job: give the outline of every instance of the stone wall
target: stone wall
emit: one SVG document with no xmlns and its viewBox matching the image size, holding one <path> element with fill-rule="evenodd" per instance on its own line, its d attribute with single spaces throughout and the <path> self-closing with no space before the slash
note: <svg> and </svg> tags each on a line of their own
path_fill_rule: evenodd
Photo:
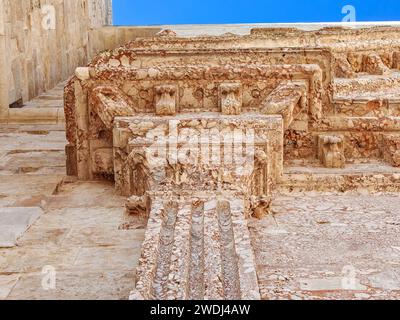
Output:
<svg viewBox="0 0 400 320">
<path fill-rule="evenodd" d="M 1 107 L 3 116 L 8 105 L 28 100 L 44 91 L 53 87 L 59 82 L 68 78 L 74 71 L 77 66 L 86 64 L 88 59 L 88 34 L 91 29 L 111 23 L 111 0 L 0 0 L 0 48 L 2 57 L 0 61 L 1 76 L 0 85 Z"/>
</svg>

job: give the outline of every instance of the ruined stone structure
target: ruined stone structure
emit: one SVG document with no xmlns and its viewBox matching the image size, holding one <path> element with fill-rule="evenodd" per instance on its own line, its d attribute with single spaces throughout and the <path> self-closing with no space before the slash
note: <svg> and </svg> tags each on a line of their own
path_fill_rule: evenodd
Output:
<svg viewBox="0 0 400 320">
<path fill-rule="evenodd" d="M 303 31 L 293 28 L 254 28 L 248 36 L 225 35 L 217 37 L 180 38 L 167 29 L 155 37 L 138 39 L 118 48 L 98 55 L 88 67 L 78 69 L 65 90 L 65 113 L 67 124 L 67 166 L 69 174 L 78 176 L 80 180 L 106 179 L 114 181 L 117 193 L 126 196 L 128 213 L 148 219 L 146 238 L 142 250 L 136 290 L 132 294 L 133 299 L 256 299 L 260 297 L 252 247 L 247 228 L 247 219 L 252 216 L 260 218 L 269 213 L 269 206 L 277 189 L 328 190 L 339 186 L 344 190 L 366 187 L 370 189 L 397 191 L 400 187 L 400 177 L 389 171 L 379 175 L 362 172 L 362 165 L 385 163 L 399 167 L 400 119 L 399 91 L 400 29 L 395 27 L 347 28 L 328 27 L 315 31 Z M 239 145 L 241 161 L 227 161 Z M 312 175 L 322 169 L 325 175 Z"/>
</svg>

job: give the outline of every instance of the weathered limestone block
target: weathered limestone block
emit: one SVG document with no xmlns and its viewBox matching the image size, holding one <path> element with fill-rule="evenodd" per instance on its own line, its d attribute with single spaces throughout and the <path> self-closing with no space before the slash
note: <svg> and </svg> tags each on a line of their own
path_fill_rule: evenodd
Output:
<svg viewBox="0 0 400 320">
<path fill-rule="evenodd" d="M 136 196 L 130 196 L 126 202 L 126 210 L 123 218 L 123 222 L 118 229 L 128 230 L 132 229 L 136 229 L 140 226 L 146 226 L 148 221 L 151 208 L 151 199 L 146 195 L 140 197 Z"/>
<path fill-rule="evenodd" d="M 160 86 L 156 86 L 155 89 L 156 94 L 155 103 L 156 114 L 161 116 L 164 115 L 173 115 L 177 112 L 178 108 L 178 87 L 175 85 L 162 85 Z"/>
<path fill-rule="evenodd" d="M 239 115 L 242 111 L 242 87 L 240 83 L 222 83 L 219 88 L 219 101 L 222 113 L 226 115 Z"/>
<path fill-rule="evenodd" d="M 390 73 L 390 69 L 383 63 L 382 59 L 379 55 L 375 53 L 370 53 L 372 54 L 364 55 L 363 58 L 363 71 L 364 71 L 370 74 L 377 75 L 383 75 L 388 74 Z"/>
<path fill-rule="evenodd" d="M 383 135 L 382 136 L 382 151 L 385 162 L 386 161 L 390 164 L 395 167 L 400 167 L 400 134 L 385 134 Z"/>
<path fill-rule="evenodd" d="M 137 216 L 141 218 L 148 218 L 148 214 L 149 212 L 150 206 L 148 197 L 144 196 L 140 197 L 136 196 L 132 196 L 127 200 L 126 205 L 127 211 L 129 215 L 132 215 Z"/>
<path fill-rule="evenodd" d="M 322 135 L 318 137 L 318 146 L 319 144 L 318 152 L 319 158 L 321 162 L 325 167 L 330 168 L 343 168 L 345 165 L 344 147 L 344 143 L 343 138 L 339 136 L 327 135 Z"/>
</svg>

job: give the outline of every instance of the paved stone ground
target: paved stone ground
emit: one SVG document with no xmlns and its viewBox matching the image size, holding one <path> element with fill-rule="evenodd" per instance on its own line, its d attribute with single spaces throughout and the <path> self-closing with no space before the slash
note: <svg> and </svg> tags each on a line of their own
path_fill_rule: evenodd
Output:
<svg viewBox="0 0 400 320">
<path fill-rule="evenodd" d="M 56 87 L 52 89 L 25 103 L 24 103 L 23 107 L 26 108 L 50 108 L 48 107 L 57 108 L 63 108 L 63 91 L 67 81 L 59 83 Z"/>
<path fill-rule="evenodd" d="M 251 231 L 256 258 L 260 288 L 263 299 L 400 299 L 400 194 L 353 194 L 315 193 L 311 192 L 281 195 L 274 201 L 273 208 L 274 215 L 270 215 L 261 221 L 251 220 Z"/>
<path fill-rule="evenodd" d="M 134 286 L 135 271 L 144 237 L 144 230 L 119 231 L 119 226 L 123 222 L 124 198 L 114 195 L 113 184 L 101 182 L 84 183 L 65 180 L 65 158 L 64 154 L 65 138 L 64 128 L 56 126 L 20 126 L 2 125 L 0 129 L 0 212 L 27 212 L 40 209 L 41 216 L 17 242 L 18 246 L 11 248 L 0 248 L 0 299 L 127 299 Z M 49 277 L 53 267 L 56 272 L 56 290 L 44 290 L 52 284 Z M 6 221 L 9 225 L 10 216 Z"/>
</svg>

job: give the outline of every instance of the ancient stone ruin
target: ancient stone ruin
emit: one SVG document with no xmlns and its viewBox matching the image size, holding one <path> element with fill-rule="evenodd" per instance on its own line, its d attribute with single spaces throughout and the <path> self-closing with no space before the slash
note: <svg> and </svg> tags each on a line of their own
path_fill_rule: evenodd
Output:
<svg viewBox="0 0 400 320">
<path fill-rule="evenodd" d="M 399 191 L 400 177 L 389 171 L 378 176 L 368 173 L 368 164 L 386 163 L 393 167 L 400 166 L 400 29 L 395 27 L 345 28 L 328 27 L 315 31 L 304 31 L 293 28 L 255 28 L 246 37 L 227 34 L 222 36 L 178 37 L 171 31 L 164 31 L 154 38 L 142 38 L 97 56 L 88 67 L 78 68 L 65 89 L 65 110 L 68 144 L 66 148 L 68 174 L 83 180 L 114 180 L 117 193 L 126 196 L 127 214 L 147 220 L 147 229 L 132 299 L 261 299 L 253 249 L 247 224 L 250 217 L 261 218 L 270 213 L 270 205 L 278 189 L 328 190 L 339 185 L 344 191 L 363 187 L 372 190 Z M 322 170 L 326 175 L 313 175 Z"/>
</svg>

